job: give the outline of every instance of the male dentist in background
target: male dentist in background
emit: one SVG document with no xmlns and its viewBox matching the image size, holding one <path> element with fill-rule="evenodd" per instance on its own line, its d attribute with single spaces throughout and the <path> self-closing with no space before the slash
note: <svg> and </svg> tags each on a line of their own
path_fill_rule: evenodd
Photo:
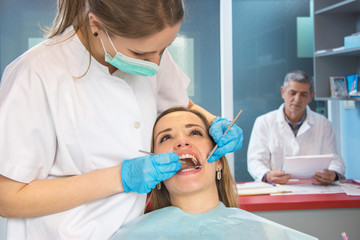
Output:
<svg viewBox="0 0 360 240">
<path fill-rule="evenodd" d="M 307 106 L 312 100 L 315 94 L 313 86 L 313 80 L 305 72 L 299 71 L 294 71 L 287 74 L 281 87 L 281 92 L 284 102 L 279 109 L 270 112 L 260 116 L 256 120 L 254 124 L 250 139 L 247 156 L 248 171 L 256 181 L 262 181 L 281 184 L 286 184 L 292 176 L 281 170 L 282 163 L 285 157 L 290 156 L 305 155 L 334 154 L 334 158 L 331 162 L 329 168 L 321 172 L 316 172 L 314 178 L 323 185 L 327 185 L 335 181 L 344 179 L 345 169 L 345 165 L 341 157 L 337 154 L 335 136 L 332 126 L 328 119 L 321 115 L 313 111 Z"/>
</svg>

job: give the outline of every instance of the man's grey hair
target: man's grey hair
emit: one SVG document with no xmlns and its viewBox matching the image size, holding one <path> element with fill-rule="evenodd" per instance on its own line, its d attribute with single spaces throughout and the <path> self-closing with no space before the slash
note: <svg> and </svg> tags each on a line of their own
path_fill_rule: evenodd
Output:
<svg viewBox="0 0 360 240">
<path fill-rule="evenodd" d="M 305 83 L 310 84 L 310 93 L 313 93 L 314 89 L 313 82 L 312 78 L 305 73 L 305 72 L 299 70 L 295 70 L 297 71 L 290 72 L 286 75 L 284 81 L 283 86 L 285 90 L 289 85 L 290 80 L 291 81 L 295 81 L 301 83 Z"/>
</svg>

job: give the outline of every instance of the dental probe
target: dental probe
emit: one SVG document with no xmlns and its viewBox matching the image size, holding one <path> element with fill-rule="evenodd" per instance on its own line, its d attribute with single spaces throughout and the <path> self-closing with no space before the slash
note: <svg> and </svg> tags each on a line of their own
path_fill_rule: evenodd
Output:
<svg viewBox="0 0 360 240">
<path fill-rule="evenodd" d="M 139 152 L 144 153 L 150 155 L 156 155 L 153 153 L 142 150 L 138 150 Z M 185 162 L 181 160 L 179 160 L 179 162 L 184 164 Z"/>
<path fill-rule="evenodd" d="M 154 154 L 153 153 L 142 150 L 138 150 L 139 152 L 150 155 L 156 155 Z"/>
<path fill-rule="evenodd" d="M 207 158 L 203 165 L 194 167 L 194 169 L 198 169 L 204 167 L 204 166 L 208 161 L 209 159 L 213 154 L 218 147 L 218 144 L 216 144 L 210 153 L 209 153 Z M 243 110 L 241 109 L 232 121 L 229 126 L 226 130 L 222 136 L 225 136 L 226 134 L 229 130 L 234 124 L 237 120 L 238 118 L 241 114 Z"/>
</svg>

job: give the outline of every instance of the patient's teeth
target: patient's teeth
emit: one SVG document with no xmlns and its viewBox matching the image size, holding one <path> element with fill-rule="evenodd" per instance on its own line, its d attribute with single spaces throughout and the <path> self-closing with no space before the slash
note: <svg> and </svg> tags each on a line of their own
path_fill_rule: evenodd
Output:
<svg viewBox="0 0 360 240">
<path fill-rule="evenodd" d="M 196 158 L 196 157 L 190 154 L 184 154 L 180 156 L 180 162 L 182 158 L 183 159 L 191 159 L 195 166 L 192 168 L 182 169 L 181 172 L 185 172 L 194 170 L 198 169 L 199 162 Z"/>
<path fill-rule="evenodd" d="M 180 158 L 182 159 L 183 158 L 188 158 L 192 159 L 193 162 L 196 166 L 198 164 L 198 160 L 192 155 L 188 154 L 183 154 L 183 156 L 182 154 Z"/>
<path fill-rule="evenodd" d="M 191 169 L 184 169 L 180 171 L 185 172 L 190 171 L 195 169 L 193 168 L 189 168 Z"/>
</svg>

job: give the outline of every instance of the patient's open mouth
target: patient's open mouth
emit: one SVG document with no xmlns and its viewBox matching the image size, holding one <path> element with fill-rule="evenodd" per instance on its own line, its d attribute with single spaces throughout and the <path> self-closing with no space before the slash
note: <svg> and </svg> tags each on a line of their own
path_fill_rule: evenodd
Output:
<svg viewBox="0 0 360 240">
<path fill-rule="evenodd" d="M 180 160 L 183 162 L 182 167 L 180 171 L 183 172 L 185 172 L 193 170 L 196 166 L 200 166 L 201 165 L 199 161 L 198 161 L 196 157 L 190 154 L 184 154 L 180 156 Z"/>
</svg>

